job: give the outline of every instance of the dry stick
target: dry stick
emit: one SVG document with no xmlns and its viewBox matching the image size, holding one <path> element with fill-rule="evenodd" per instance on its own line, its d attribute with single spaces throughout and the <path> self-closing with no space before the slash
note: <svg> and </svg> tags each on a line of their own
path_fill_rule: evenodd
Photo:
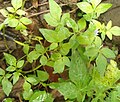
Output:
<svg viewBox="0 0 120 102">
<path fill-rule="evenodd" d="M 46 13 L 47 13 L 51 10 L 46 10 L 41 12 L 40 12 L 32 14 L 33 15 L 27 16 L 29 18 L 40 15 Z"/>
<path fill-rule="evenodd" d="M 32 17 L 40 15 L 46 13 L 50 12 L 50 10 L 47 10 L 40 12 L 32 14 L 33 15 L 27 16 L 28 18 L 32 18 Z M 73 9 L 72 11 L 68 12 L 71 13 L 75 12 L 78 8 Z"/>
<path fill-rule="evenodd" d="M 43 6 L 48 4 L 48 2 L 44 2 L 46 3 L 38 4 L 38 7 Z M 33 8 L 35 7 L 33 6 L 32 6 L 24 11 L 26 11 L 26 12 L 32 9 Z"/>
</svg>

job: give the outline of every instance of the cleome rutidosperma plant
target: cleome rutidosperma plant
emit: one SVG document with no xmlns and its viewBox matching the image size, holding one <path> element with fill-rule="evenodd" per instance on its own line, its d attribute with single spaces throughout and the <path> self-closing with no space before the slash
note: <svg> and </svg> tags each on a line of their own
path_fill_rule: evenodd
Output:
<svg viewBox="0 0 120 102">
<path fill-rule="evenodd" d="M 120 76 L 120 71 L 117 66 L 117 63 L 114 61 L 117 53 L 113 50 L 111 50 L 108 46 L 104 46 L 103 43 L 107 36 L 111 41 L 113 36 L 120 36 L 120 27 L 116 26 L 112 26 L 112 21 L 108 21 L 107 25 L 98 21 L 97 19 L 100 15 L 108 10 L 112 5 L 107 3 L 101 3 L 102 0 L 85 0 L 76 4 L 81 11 L 82 15 L 78 21 L 76 21 L 71 18 L 69 13 L 62 14 L 62 10 L 60 6 L 53 0 L 49 0 L 50 13 L 44 14 L 44 18 L 48 24 L 54 28 L 52 29 L 41 28 L 39 29 L 44 38 L 40 36 L 38 40 L 39 43 L 35 45 L 34 49 L 31 52 L 29 44 L 20 43 L 23 47 L 23 51 L 26 55 L 24 57 L 18 60 L 12 55 L 7 53 L 3 53 L 5 58 L 7 66 L 6 70 L 0 69 L 0 77 L 2 88 L 5 94 L 9 96 L 14 84 L 18 81 L 21 76 L 25 80 L 23 85 L 22 100 L 29 100 L 29 102 L 53 102 L 54 100 L 53 95 L 45 90 L 34 90 L 33 87 L 39 84 L 46 88 L 47 87 L 57 90 L 63 95 L 66 102 L 120 102 L 120 86 L 119 82 Z M 58 82 L 54 82 L 46 83 L 47 80 L 49 80 L 49 74 L 45 71 L 39 69 L 43 66 L 48 66 L 53 68 L 55 73 L 61 73 L 67 70 L 70 77 L 66 80 L 60 78 Z M 39 65 L 31 70 L 25 71 L 22 70 L 26 62 L 32 63 L 37 60 L 39 61 Z M 44 47 L 41 41 L 43 39 L 50 43 L 50 46 Z M 12 98 L 6 98 L 7 102 L 12 102 Z M 13 0 L 11 1 L 17 1 Z M 26 60 L 23 59 L 26 58 Z M 20 1 L 22 0 L 17 0 Z"/>
</svg>

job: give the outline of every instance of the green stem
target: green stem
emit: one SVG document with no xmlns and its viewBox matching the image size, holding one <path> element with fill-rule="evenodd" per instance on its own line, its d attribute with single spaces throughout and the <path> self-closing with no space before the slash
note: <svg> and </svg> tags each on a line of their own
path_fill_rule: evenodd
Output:
<svg viewBox="0 0 120 102">
<path fill-rule="evenodd" d="M 23 71 L 21 72 L 25 74 L 30 73 L 39 69 L 42 65 L 40 65 L 35 68 L 31 70 L 27 71 Z"/>
</svg>

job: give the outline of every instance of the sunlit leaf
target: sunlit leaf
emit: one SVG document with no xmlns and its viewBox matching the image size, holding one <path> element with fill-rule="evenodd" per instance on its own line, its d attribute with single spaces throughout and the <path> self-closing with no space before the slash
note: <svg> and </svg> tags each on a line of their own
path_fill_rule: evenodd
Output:
<svg viewBox="0 0 120 102">
<path fill-rule="evenodd" d="M 92 13 L 94 9 L 93 9 L 91 4 L 87 2 L 79 2 L 81 3 L 77 3 L 77 5 L 79 8 L 80 9 L 84 12 L 87 13 Z"/>
<path fill-rule="evenodd" d="M 22 0 L 11 0 L 11 3 L 12 5 L 15 9 L 16 10 L 21 7 L 22 7 Z"/>
<path fill-rule="evenodd" d="M 13 77 L 13 86 L 19 79 L 20 73 L 18 72 L 14 72 Z"/>
<path fill-rule="evenodd" d="M 62 11 L 61 7 L 53 0 L 49 0 L 49 3 L 50 13 L 52 16 L 54 18 L 58 21 L 60 21 L 60 19 Z"/>
<path fill-rule="evenodd" d="M 5 53 L 4 54 L 6 62 L 10 65 L 16 66 L 16 58 L 13 56 L 9 54 Z"/>
<path fill-rule="evenodd" d="M 100 3 L 102 4 L 98 5 L 95 11 L 95 12 L 100 14 L 106 12 L 112 5 L 113 4 L 105 3 Z"/>
<path fill-rule="evenodd" d="M 21 21 L 24 25 L 28 25 L 32 23 L 32 21 L 26 17 L 23 17 L 20 19 L 20 23 Z"/>
<path fill-rule="evenodd" d="M 13 85 L 12 84 L 7 78 L 4 78 L 2 81 L 2 88 L 4 92 L 8 97 L 9 95 L 12 90 Z"/>
</svg>

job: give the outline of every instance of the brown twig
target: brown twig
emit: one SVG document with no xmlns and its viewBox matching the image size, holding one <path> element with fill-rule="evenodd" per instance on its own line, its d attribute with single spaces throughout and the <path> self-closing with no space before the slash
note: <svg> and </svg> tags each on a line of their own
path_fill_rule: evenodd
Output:
<svg viewBox="0 0 120 102">
<path fill-rule="evenodd" d="M 31 18 L 32 18 L 32 17 L 40 15 L 46 13 L 47 13 L 51 10 L 46 10 L 44 11 L 32 14 L 26 17 Z"/>
<path fill-rule="evenodd" d="M 43 6 L 48 4 L 48 2 L 44 2 L 46 3 L 38 4 L 38 7 Z M 33 8 L 35 7 L 33 6 L 32 6 L 24 11 L 26 11 L 26 12 L 32 9 Z"/>
</svg>

